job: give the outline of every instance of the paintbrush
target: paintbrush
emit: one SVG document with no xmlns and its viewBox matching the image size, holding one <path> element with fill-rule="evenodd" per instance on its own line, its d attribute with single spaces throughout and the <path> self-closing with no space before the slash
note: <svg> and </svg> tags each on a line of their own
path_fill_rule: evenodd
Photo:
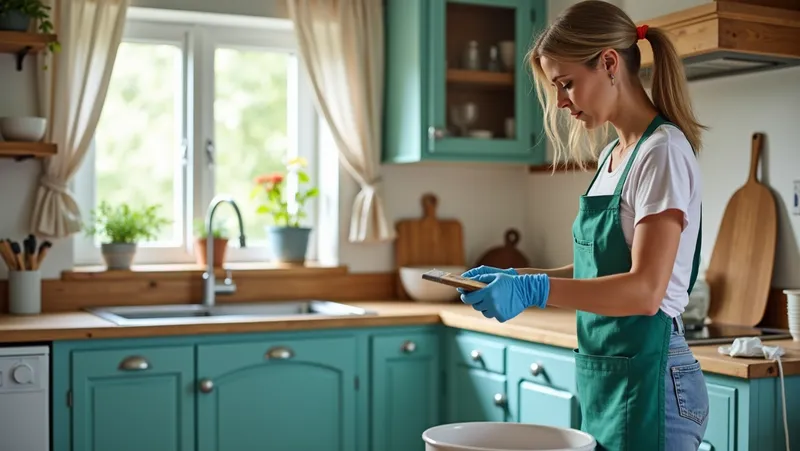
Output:
<svg viewBox="0 0 800 451">
<path fill-rule="evenodd" d="M 36 250 L 36 239 L 33 234 L 29 234 L 27 238 L 23 241 L 25 258 L 26 269 L 31 270 L 35 270 Z"/>
<path fill-rule="evenodd" d="M 8 243 L 4 240 L 0 242 L 0 254 L 8 267 L 9 270 L 13 271 L 17 270 L 16 262 L 10 247 Z"/>
<path fill-rule="evenodd" d="M 37 256 L 35 260 L 35 265 L 36 265 L 35 269 L 39 269 L 41 265 L 47 254 L 48 250 L 52 247 L 52 243 L 49 241 L 44 241 L 39 245 Z"/>
<path fill-rule="evenodd" d="M 11 242 L 11 248 L 15 258 L 18 266 L 18 270 L 25 271 L 25 266 L 22 255 L 22 251 L 20 245 L 15 242 Z"/>
</svg>

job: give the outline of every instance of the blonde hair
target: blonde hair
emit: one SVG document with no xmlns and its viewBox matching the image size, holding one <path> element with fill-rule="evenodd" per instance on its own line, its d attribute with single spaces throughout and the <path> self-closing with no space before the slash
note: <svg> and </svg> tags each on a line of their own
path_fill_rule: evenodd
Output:
<svg viewBox="0 0 800 451">
<path fill-rule="evenodd" d="M 545 56 L 557 61 L 582 63 L 591 68 L 596 68 L 600 54 L 607 49 L 614 49 L 620 54 L 627 72 L 633 81 L 638 79 L 641 57 L 637 42 L 637 26 L 620 8 L 603 0 L 586 0 L 570 6 L 561 14 L 538 36 L 527 56 L 534 73 L 537 95 L 545 113 L 544 124 L 545 132 L 554 145 L 554 167 L 563 159 L 573 161 L 584 168 L 586 149 L 596 159 L 601 149 L 600 143 L 609 136 L 608 123 L 588 133 L 578 121 L 573 120 L 563 111 L 559 114 L 557 95 L 541 66 L 540 57 Z M 661 115 L 681 129 L 696 152 L 701 149 L 701 131 L 706 128 L 696 121 L 688 96 L 688 90 L 681 62 L 673 45 L 662 31 L 656 28 L 648 28 L 644 37 L 649 41 L 653 51 L 654 62 L 652 84 L 652 101 Z M 561 139 L 560 128 L 568 129 L 568 138 L 566 143 Z"/>
</svg>

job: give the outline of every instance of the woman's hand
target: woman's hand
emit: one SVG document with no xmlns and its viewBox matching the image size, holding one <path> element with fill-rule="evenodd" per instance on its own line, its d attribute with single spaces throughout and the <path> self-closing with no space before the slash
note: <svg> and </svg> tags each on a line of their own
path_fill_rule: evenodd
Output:
<svg viewBox="0 0 800 451">
<path fill-rule="evenodd" d="M 471 292 L 461 294 L 461 301 L 471 306 L 476 310 L 481 311 L 486 318 L 495 318 L 502 323 L 513 318 L 530 306 L 545 307 L 549 293 L 549 278 L 546 274 L 524 275 L 512 275 L 499 273 L 477 275 L 470 278 L 488 284 L 484 288 Z"/>
</svg>

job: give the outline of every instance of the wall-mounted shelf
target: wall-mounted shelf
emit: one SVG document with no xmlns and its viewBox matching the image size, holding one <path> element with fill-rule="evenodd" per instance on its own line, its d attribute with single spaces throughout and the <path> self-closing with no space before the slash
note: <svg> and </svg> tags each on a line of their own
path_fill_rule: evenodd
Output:
<svg viewBox="0 0 800 451">
<path fill-rule="evenodd" d="M 585 164 L 585 168 L 583 171 L 576 163 L 561 164 L 554 172 L 580 172 L 595 171 L 597 168 L 597 162 L 589 162 Z M 544 164 L 529 166 L 529 173 L 553 173 L 553 167 L 552 163 L 546 163 Z"/>
<path fill-rule="evenodd" d="M 513 73 L 457 69 L 448 69 L 446 77 L 448 83 L 471 85 L 493 86 L 500 87 L 514 87 L 514 82 Z"/>
<path fill-rule="evenodd" d="M 12 54 L 16 55 L 17 70 L 21 71 L 24 58 L 26 55 L 36 53 L 45 49 L 48 44 L 56 40 L 56 35 L 52 34 L 6 31 L 0 31 L 0 53 Z"/>
<path fill-rule="evenodd" d="M 57 148 L 56 144 L 37 142 L 8 142 L 0 141 L 0 158 L 13 158 L 17 160 L 22 160 L 32 158 L 38 158 L 40 159 L 55 156 L 57 152 Z"/>
</svg>

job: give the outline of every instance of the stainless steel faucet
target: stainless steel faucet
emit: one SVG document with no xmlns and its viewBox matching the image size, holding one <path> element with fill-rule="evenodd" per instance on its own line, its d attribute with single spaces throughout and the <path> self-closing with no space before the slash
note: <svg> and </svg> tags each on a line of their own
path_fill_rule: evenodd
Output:
<svg viewBox="0 0 800 451">
<path fill-rule="evenodd" d="M 232 280 L 230 270 L 227 275 L 222 284 L 216 284 L 213 264 L 214 260 L 213 229 L 212 227 L 214 214 L 218 206 L 224 202 L 231 204 L 235 211 L 238 221 L 240 236 L 239 238 L 241 247 L 246 247 L 246 242 L 242 217 L 238 206 L 230 196 L 218 195 L 211 200 L 205 220 L 205 227 L 207 235 L 206 254 L 206 270 L 203 275 L 204 283 L 204 290 L 203 305 L 207 307 L 213 307 L 215 304 L 215 298 L 217 294 L 233 294 L 236 290 L 236 286 Z"/>
</svg>

